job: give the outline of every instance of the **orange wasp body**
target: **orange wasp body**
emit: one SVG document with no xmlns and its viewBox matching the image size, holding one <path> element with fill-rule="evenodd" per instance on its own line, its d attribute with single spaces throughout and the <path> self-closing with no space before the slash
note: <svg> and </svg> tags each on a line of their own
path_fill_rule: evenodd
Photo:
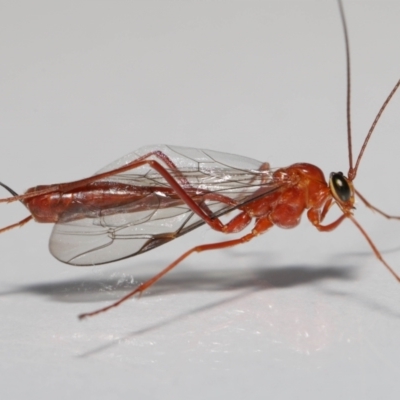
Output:
<svg viewBox="0 0 400 400">
<path fill-rule="evenodd" d="M 299 224 L 303 212 L 307 209 L 307 218 L 320 231 L 332 231 L 347 217 L 354 223 L 366 239 L 377 257 L 399 282 L 400 277 L 386 262 L 370 238 L 353 216 L 355 194 L 368 207 L 388 218 L 400 219 L 386 214 L 370 204 L 353 186 L 359 164 L 372 133 L 383 111 L 400 85 L 398 81 L 379 111 L 367 135 L 356 162 L 353 167 L 350 121 L 350 84 L 348 39 L 342 6 L 339 0 L 339 4 L 346 40 L 348 71 L 348 93 L 347 98 L 349 169 L 347 178 L 341 172 L 331 173 L 328 184 L 321 170 L 316 166 L 305 163 L 297 163 L 285 168 L 271 169 L 268 163 L 263 163 L 244 157 L 207 150 L 162 145 L 143 148 L 118 160 L 91 177 L 74 182 L 34 187 L 21 196 L 5 185 L 0 184 L 12 193 L 13 197 L 0 199 L 0 202 L 22 201 L 31 215 L 19 222 L 4 228 L 0 232 L 23 225 L 32 219 L 38 222 L 55 224 L 50 240 L 50 251 L 60 261 L 77 266 L 102 264 L 122 259 L 145 252 L 174 239 L 204 224 L 223 233 L 239 233 L 253 221 L 252 230 L 240 238 L 193 247 L 156 275 L 116 302 L 106 307 L 80 316 L 82 318 L 100 313 L 118 305 L 132 296 L 145 290 L 192 253 L 229 247 L 249 241 L 272 227 L 293 228 Z M 323 225 L 324 218 L 335 203 L 343 213 L 329 225 Z M 221 217 L 232 211 L 236 211 L 236 215 L 226 223 L 222 222 Z"/>
</svg>

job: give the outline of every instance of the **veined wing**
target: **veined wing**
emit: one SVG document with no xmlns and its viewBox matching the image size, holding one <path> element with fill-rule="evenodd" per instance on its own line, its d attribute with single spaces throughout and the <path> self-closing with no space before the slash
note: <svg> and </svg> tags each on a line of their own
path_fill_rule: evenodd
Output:
<svg viewBox="0 0 400 400">
<path fill-rule="evenodd" d="M 156 171 L 146 165 L 142 165 L 126 172 L 106 177 L 105 181 L 122 183 L 140 188 L 154 188 L 139 199 L 135 199 L 131 204 L 99 211 L 97 216 L 78 219 L 73 221 L 60 221 L 54 226 L 50 241 L 50 252 L 61 261 L 78 266 L 103 264 L 132 256 L 152 249 L 192 230 L 203 224 L 203 220 L 196 214 L 174 192 L 171 196 L 169 183 Z M 265 196 L 287 183 L 283 179 L 277 180 L 269 169 L 263 169 L 263 163 L 244 157 L 207 150 L 162 145 L 145 147 L 114 162 L 98 172 L 103 173 L 129 164 L 145 155 L 149 155 L 146 159 L 155 159 L 167 170 L 197 203 L 204 203 L 212 216 L 220 216 L 253 199 Z M 87 214 L 93 216 L 93 204 Z"/>
</svg>

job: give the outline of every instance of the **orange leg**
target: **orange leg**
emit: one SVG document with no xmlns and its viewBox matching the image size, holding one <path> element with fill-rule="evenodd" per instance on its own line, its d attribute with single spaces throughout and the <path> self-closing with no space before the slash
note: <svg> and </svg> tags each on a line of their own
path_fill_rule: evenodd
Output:
<svg viewBox="0 0 400 400">
<path fill-rule="evenodd" d="M 329 210 L 333 204 L 332 199 L 329 199 L 325 204 L 321 213 L 320 221 L 322 222 L 327 214 Z"/>
<path fill-rule="evenodd" d="M 343 221 L 347 216 L 348 215 L 343 214 L 336 220 L 331 223 L 327 225 L 321 225 L 322 219 L 318 209 L 309 209 L 308 213 L 307 211 L 307 216 L 310 221 L 319 231 L 324 232 L 328 232 L 333 230 L 337 228 Z M 324 211 L 326 208 L 326 212 L 321 213 L 324 218 L 325 216 L 327 211 L 326 207 L 324 207 Z"/>
<path fill-rule="evenodd" d="M 0 229 L 0 233 L 2 233 L 13 228 L 17 227 L 21 227 L 31 220 L 32 219 L 33 219 L 32 215 L 29 216 L 22 220 L 17 223 L 10 225 L 6 227 Z"/>
<path fill-rule="evenodd" d="M 318 217 L 317 210 L 310 209 L 307 214 L 310 221 L 319 231 L 331 231 L 337 227 L 347 218 L 349 218 L 359 230 L 365 238 L 370 246 L 375 255 L 378 259 L 388 270 L 394 277 L 400 283 L 400 277 L 393 269 L 385 260 L 375 245 L 372 240 L 366 232 L 353 216 L 352 214 L 343 214 L 336 220 L 330 224 L 324 226 L 320 224 Z M 389 216 L 372 206 L 360 196 L 358 192 L 357 193 L 364 202 L 370 208 L 377 211 L 383 215 L 388 218 L 394 218 L 398 219 L 400 217 L 395 217 Z"/>
<path fill-rule="evenodd" d="M 393 216 L 386 213 L 372 205 L 356 190 L 356 194 L 365 205 L 372 210 L 375 211 L 383 216 L 388 219 L 395 219 L 400 220 L 400 216 Z"/>
<path fill-rule="evenodd" d="M 353 217 L 351 214 L 349 217 L 351 220 L 353 222 L 363 235 L 372 249 L 375 255 L 389 271 L 394 277 L 399 283 L 400 281 L 400 277 L 390 266 L 384 259 L 372 240 L 366 232 L 361 226 Z"/>
<path fill-rule="evenodd" d="M 314 224 L 317 229 L 321 232 L 327 232 L 331 231 L 335 229 L 345 220 L 346 216 L 347 215 L 343 214 L 338 219 L 327 225 L 322 225 L 318 224 L 316 225 Z"/>
<path fill-rule="evenodd" d="M 205 251 L 221 249 L 235 246 L 249 241 L 273 226 L 273 225 L 266 216 L 265 218 L 260 218 L 251 232 L 238 239 L 231 240 L 218 243 L 205 244 L 194 247 L 183 254 L 177 259 L 160 272 L 145 282 L 141 284 L 135 289 L 117 301 L 110 305 L 92 312 L 86 313 L 79 315 L 79 319 L 83 319 L 87 317 L 93 316 L 106 311 L 119 305 L 135 295 L 142 293 L 170 271 L 176 266 L 193 253 L 197 253 Z M 232 224 L 232 229 L 236 229 L 236 225 Z M 236 221 L 235 217 L 231 222 Z M 229 226 L 228 222 L 227 226 Z"/>
</svg>

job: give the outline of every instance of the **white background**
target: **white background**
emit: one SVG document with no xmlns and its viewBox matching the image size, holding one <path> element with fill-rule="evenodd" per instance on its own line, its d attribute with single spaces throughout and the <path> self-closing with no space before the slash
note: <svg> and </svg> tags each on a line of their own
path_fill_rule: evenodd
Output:
<svg viewBox="0 0 400 400">
<path fill-rule="evenodd" d="M 400 286 L 372 254 L 365 240 L 349 221 L 330 234 L 319 233 L 304 219 L 299 227 L 289 231 L 274 229 L 244 247 L 193 256 L 145 294 L 106 314 L 79 323 L 77 314 L 105 306 L 160 270 L 184 251 L 196 244 L 224 239 L 206 226 L 154 251 L 118 263 L 92 268 L 78 268 L 58 263 L 46 249 L 52 226 L 33 224 L 0 235 L 0 397 L 6 399 L 128 398 L 149 399 L 279 399 L 357 399 L 398 398 L 398 378 L 400 371 Z M 325 173 L 348 169 L 345 112 L 345 67 L 343 35 L 336 1 L 82 1 L 0 1 L 0 180 L 19 192 L 36 185 L 85 178 L 115 159 L 144 145 L 160 143 L 206 148 L 245 155 L 280 166 L 303 161 L 319 165 Z M 344 2 L 351 40 L 354 144 L 356 153 L 378 109 L 400 75 L 400 2 Z M 364 156 L 355 185 L 371 202 L 389 212 L 399 213 L 399 162 L 400 94 L 389 105 Z M 358 203 L 356 216 L 389 262 L 400 273 L 400 224 L 378 217 Z M 20 204 L 0 204 L 0 220 L 3 227 L 28 215 Z"/>
</svg>

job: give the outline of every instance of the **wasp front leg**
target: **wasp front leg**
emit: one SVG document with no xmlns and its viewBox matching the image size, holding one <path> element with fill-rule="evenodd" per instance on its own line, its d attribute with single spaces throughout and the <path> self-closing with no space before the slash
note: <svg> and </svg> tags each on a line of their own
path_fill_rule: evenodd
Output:
<svg viewBox="0 0 400 400">
<path fill-rule="evenodd" d="M 331 223 L 326 225 L 322 225 L 321 223 L 326 215 L 326 214 L 331 204 L 330 202 L 328 205 L 323 208 L 322 212 L 317 208 L 313 208 L 309 209 L 307 213 L 307 217 L 312 224 L 319 230 L 317 231 L 325 232 L 329 232 L 337 228 L 347 217 L 344 213 L 341 216 Z"/>
</svg>

